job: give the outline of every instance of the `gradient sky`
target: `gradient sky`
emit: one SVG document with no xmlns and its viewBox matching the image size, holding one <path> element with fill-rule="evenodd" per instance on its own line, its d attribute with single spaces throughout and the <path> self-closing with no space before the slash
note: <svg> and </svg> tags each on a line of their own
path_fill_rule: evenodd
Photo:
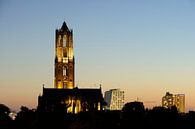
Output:
<svg viewBox="0 0 195 129">
<path fill-rule="evenodd" d="M 151 107 L 157 105 L 161 105 L 161 98 L 165 95 L 166 91 L 176 94 L 180 93 L 186 95 L 186 110 L 195 110 L 195 18 L 195 2 L 192 0 L 92 0 L 1 0 L 0 3 L 0 103 L 4 103 L 14 110 L 18 110 L 22 104 L 31 108 L 36 108 L 38 95 L 42 93 L 42 85 L 45 84 L 45 87 L 53 87 L 54 69 L 54 49 L 55 29 L 60 28 L 63 22 L 66 21 L 67 25 L 74 30 L 74 47 L 76 63 L 76 85 L 81 88 L 85 87 L 96 88 L 101 84 L 104 91 L 113 88 L 119 88 L 125 91 L 125 102 L 137 100 L 143 101 L 146 107 Z"/>
</svg>

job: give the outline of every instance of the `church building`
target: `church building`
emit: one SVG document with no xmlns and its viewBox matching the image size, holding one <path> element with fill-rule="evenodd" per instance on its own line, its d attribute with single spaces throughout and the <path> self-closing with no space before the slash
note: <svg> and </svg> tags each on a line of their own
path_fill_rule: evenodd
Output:
<svg viewBox="0 0 195 129">
<path fill-rule="evenodd" d="M 43 92 L 41 96 L 39 96 L 38 101 L 38 109 L 39 111 L 48 112 L 52 112 L 58 110 L 63 110 L 68 113 L 76 113 L 88 111 L 98 111 L 102 110 L 103 106 L 103 98 L 101 88 L 93 89 L 89 88 L 81 89 L 77 87 L 75 87 L 75 80 L 74 76 L 75 72 L 75 65 L 73 47 L 73 31 L 68 28 L 65 22 L 64 22 L 61 28 L 56 30 L 55 37 L 56 35 L 55 42 L 55 69 L 54 88 L 44 88 L 43 86 Z"/>
</svg>

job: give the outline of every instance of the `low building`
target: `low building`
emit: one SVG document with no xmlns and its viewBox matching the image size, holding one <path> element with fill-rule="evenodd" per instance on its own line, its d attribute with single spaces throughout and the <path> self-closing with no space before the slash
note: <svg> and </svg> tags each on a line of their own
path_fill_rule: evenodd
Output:
<svg viewBox="0 0 195 129">
<path fill-rule="evenodd" d="M 102 95 L 101 88 L 97 89 L 80 89 L 76 88 L 72 89 L 66 89 L 48 88 L 43 88 L 43 92 L 42 96 L 39 96 L 38 103 L 38 110 L 42 112 L 48 112 L 63 111 L 67 113 L 75 113 L 87 111 L 99 111 L 103 109 L 103 97 Z"/>
<path fill-rule="evenodd" d="M 105 92 L 104 101 L 106 102 L 107 106 L 105 108 L 108 110 L 121 110 L 123 108 L 124 102 L 124 91 L 122 91 L 119 89 L 112 89 L 110 90 Z"/>
<path fill-rule="evenodd" d="M 168 92 L 167 91 L 165 96 L 163 96 L 162 101 L 162 106 L 166 108 L 171 108 L 172 106 L 176 106 L 178 110 L 180 113 L 184 113 L 185 111 L 185 95 L 183 94 L 172 94 Z"/>
</svg>

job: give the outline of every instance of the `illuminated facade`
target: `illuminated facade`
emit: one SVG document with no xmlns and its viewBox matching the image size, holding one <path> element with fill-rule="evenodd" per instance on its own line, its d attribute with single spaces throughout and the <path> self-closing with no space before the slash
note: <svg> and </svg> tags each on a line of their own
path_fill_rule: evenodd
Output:
<svg viewBox="0 0 195 129">
<path fill-rule="evenodd" d="M 107 104 L 106 109 L 111 110 L 121 110 L 123 108 L 124 102 L 124 91 L 122 91 L 119 89 L 112 89 L 110 90 L 105 92 L 104 100 Z"/>
<path fill-rule="evenodd" d="M 162 101 L 162 106 L 166 108 L 171 108 L 172 106 L 176 106 L 179 112 L 183 113 L 184 111 L 185 113 L 185 95 L 183 94 L 172 94 L 168 92 L 167 92 L 165 96 L 163 96 Z"/>
<path fill-rule="evenodd" d="M 103 99 L 102 95 L 101 88 L 97 89 L 77 89 L 79 88 L 67 89 L 49 88 L 43 88 L 43 95 L 41 96 L 39 96 L 38 105 L 38 110 L 42 112 L 51 112 L 55 111 L 60 110 L 67 113 L 76 113 L 88 111 L 101 111 L 103 107 L 102 108 L 103 103 Z"/>
<path fill-rule="evenodd" d="M 62 29 L 57 29 L 56 32 L 55 50 L 55 88 L 62 88 L 73 89 L 74 87 L 74 62 L 73 45 L 73 31 L 68 28 L 65 22 L 64 22 L 61 28 Z"/>
<path fill-rule="evenodd" d="M 55 80 L 54 88 L 43 88 L 43 92 L 41 96 L 39 96 L 38 101 L 38 110 L 42 112 L 49 112 L 60 111 L 58 110 L 68 113 L 75 113 L 87 111 L 99 111 L 103 109 L 102 104 L 103 106 L 103 98 L 101 88 L 93 89 L 87 88 L 89 89 L 80 89 L 76 87 L 74 87 L 74 63 L 73 42 L 73 31 L 68 28 L 65 22 L 64 22 L 61 28 L 56 30 L 55 52 L 55 77 L 54 82 Z"/>
</svg>

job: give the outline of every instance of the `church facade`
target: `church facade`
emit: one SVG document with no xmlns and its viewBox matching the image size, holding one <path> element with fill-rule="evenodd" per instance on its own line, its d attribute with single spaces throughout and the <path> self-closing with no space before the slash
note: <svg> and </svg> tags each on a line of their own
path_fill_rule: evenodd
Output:
<svg viewBox="0 0 195 129">
<path fill-rule="evenodd" d="M 43 91 L 42 95 L 38 97 L 38 110 L 44 112 L 52 112 L 58 110 L 62 110 L 68 113 L 76 113 L 88 111 L 99 111 L 103 109 L 103 97 L 101 89 L 101 87 L 96 89 L 87 88 L 83 89 L 74 86 L 75 84 L 74 76 L 75 70 L 74 71 L 75 65 L 73 47 L 73 31 L 68 28 L 65 22 L 64 22 L 61 28 L 56 30 L 55 49 L 55 66 L 54 71 L 55 69 L 54 82 L 54 88 L 44 88 L 43 86 Z"/>
</svg>

